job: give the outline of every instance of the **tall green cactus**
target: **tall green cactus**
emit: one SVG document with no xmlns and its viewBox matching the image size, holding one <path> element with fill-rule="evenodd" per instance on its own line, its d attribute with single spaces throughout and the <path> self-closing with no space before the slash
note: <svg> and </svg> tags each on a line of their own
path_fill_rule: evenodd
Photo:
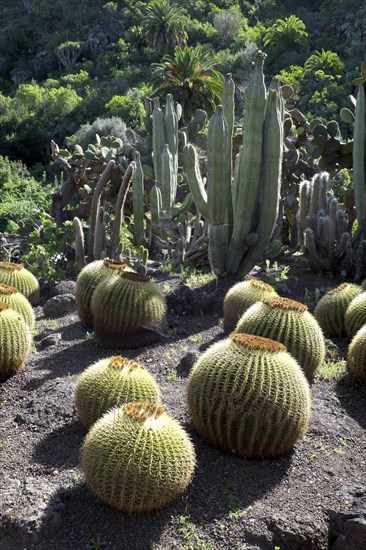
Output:
<svg viewBox="0 0 366 550">
<path fill-rule="evenodd" d="M 184 149 L 184 162 L 192 195 L 198 207 L 208 222 L 209 244 L 209 256 L 211 268 L 218 276 L 238 273 L 245 274 L 251 269 L 262 255 L 271 252 L 267 247 L 277 218 L 281 178 L 283 127 L 283 112 L 282 97 L 278 89 L 270 89 L 268 95 L 264 84 L 263 65 L 266 55 L 258 51 L 254 70 L 246 92 L 243 132 L 244 144 L 237 158 L 233 178 L 231 167 L 231 141 L 233 130 L 233 100 L 234 88 L 230 74 L 225 79 L 223 100 L 224 108 L 220 105 L 209 123 L 208 138 L 208 169 L 206 190 L 199 172 L 197 154 L 192 144 L 187 144 Z"/>
<path fill-rule="evenodd" d="M 361 221 L 364 209 L 364 203 L 366 192 L 365 158 L 365 146 L 366 124 L 366 102 L 364 86 L 362 84 L 358 89 L 356 101 L 354 127 L 353 132 L 354 136 L 353 143 L 353 184 L 357 216 L 359 224 Z"/>
</svg>

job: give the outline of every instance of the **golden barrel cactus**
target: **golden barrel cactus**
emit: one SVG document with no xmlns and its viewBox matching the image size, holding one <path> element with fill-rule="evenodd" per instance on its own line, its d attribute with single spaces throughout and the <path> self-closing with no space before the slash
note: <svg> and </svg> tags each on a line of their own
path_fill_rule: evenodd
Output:
<svg viewBox="0 0 366 550">
<path fill-rule="evenodd" d="M 147 512 L 161 508 L 185 491 L 193 476 L 195 464 L 195 454 L 193 446 L 188 436 L 178 422 L 169 416 L 161 405 L 150 403 L 129 403 L 119 408 L 113 409 L 107 413 L 93 425 L 84 442 L 82 449 L 82 468 L 84 472 L 86 484 L 92 493 L 104 503 L 121 511 L 132 513 Z"/>
<path fill-rule="evenodd" d="M 189 409 L 193 423 L 201 437 L 219 449 L 248 458 L 267 458 L 279 456 L 291 450 L 295 443 L 307 431 L 310 414 L 310 392 L 309 385 L 299 365 L 282 344 L 266 338 L 245 334 L 231 333 L 230 337 L 211 346 L 199 359 L 192 370 L 188 379 L 187 396 Z"/>
</svg>

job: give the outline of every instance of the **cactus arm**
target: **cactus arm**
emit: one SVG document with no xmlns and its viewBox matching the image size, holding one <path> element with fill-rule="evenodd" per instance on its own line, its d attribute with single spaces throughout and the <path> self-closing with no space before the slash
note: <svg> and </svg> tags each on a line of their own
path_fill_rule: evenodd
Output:
<svg viewBox="0 0 366 550">
<path fill-rule="evenodd" d="M 226 217 L 225 207 L 226 201 L 226 183 L 225 178 L 227 154 L 227 124 L 223 114 L 223 107 L 219 105 L 210 121 L 208 131 L 208 141 L 207 162 L 208 166 L 207 179 L 207 197 L 208 217 L 209 223 L 220 224 L 224 224 Z"/>
<path fill-rule="evenodd" d="M 153 154 L 152 152 L 154 171 L 156 184 L 161 188 L 162 184 L 162 175 L 161 156 L 163 149 L 164 145 L 166 142 L 164 126 L 164 114 L 161 108 L 160 109 L 159 99 L 155 98 L 153 101 L 153 143 Z"/>
<path fill-rule="evenodd" d="M 278 215 L 281 185 L 282 160 L 283 140 L 283 122 L 281 118 L 281 112 L 278 106 L 278 93 L 274 90 L 269 90 L 266 107 L 264 127 L 263 150 L 263 162 L 261 180 L 261 188 L 258 221 L 256 232 L 259 237 L 255 245 L 250 249 L 239 268 L 239 272 L 244 274 L 250 271 L 250 270 L 262 256 L 264 250 L 270 239 L 274 229 Z"/>
<path fill-rule="evenodd" d="M 169 146 L 169 150 L 172 156 L 173 166 L 171 185 L 171 206 L 173 205 L 176 196 L 177 188 L 178 160 L 178 119 L 174 104 L 172 95 L 168 94 L 166 98 L 166 105 L 164 117 L 164 123 L 166 142 Z"/>
<path fill-rule="evenodd" d="M 184 214 L 189 211 L 189 209 L 192 207 L 193 201 L 192 193 L 188 192 L 185 197 L 184 201 L 178 206 L 175 206 L 172 210 L 172 218 L 178 217 L 179 215 Z"/>
<path fill-rule="evenodd" d="M 93 261 L 94 236 L 98 211 L 99 213 L 100 198 L 104 187 L 109 180 L 112 171 L 116 165 L 115 160 L 110 160 L 104 170 L 100 177 L 96 187 L 94 191 L 91 210 L 90 223 L 89 235 L 88 244 L 88 262 Z"/>
<path fill-rule="evenodd" d="M 258 194 L 262 153 L 263 126 L 266 97 L 266 90 L 264 82 L 263 65 L 265 56 L 262 52 L 258 52 L 254 71 L 246 92 L 245 111 L 244 115 L 243 132 L 244 145 L 240 153 L 239 168 L 237 172 L 238 181 L 235 185 L 237 195 L 234 210 L 234 218 L 233 231 L 227 258 L 226 267 L 228 273 L 236 273 L 240 264 L 245 251 L 244 240 L 246 236 L 250 232 Z"/>
<path fill-rule="evenodd" d="M 228 73 L 225 77 L 223 88 L 222 102 L 224 111 L 224 115 L 227 123 L 227 142 L 226 165 L 226 172 L 225 176 L 226 182 L 226 195 L 227 217 L 227 224 L 229 225 L 230 237 L 233 223 L 233 208 L 232 185 L 232 174 L 233 170 L 232 155 L 232 140 L 234 129 L 234 110 L 235 106 L 234 102 L 235 86 L 231 73 Z"/>
<path fill-rule="evenodd" d="M 151 241 L 153 242 L 157 240 L 160 236 L 161 232 L 161 220 L 162 200 L 160 188 L 156 185 L 154 185 L 151 190 L 150 197 L 151 222 Z"/>
<path fill-rule="evenodd" d="M 199 168 L 199 163 L 197 153 L 193 145 L 189 144 L 184 147 L 184 163 L 190 189 L 197 207 L 201 212 L 203 217 L 206 218 L 208 214 L 207 199 L 207 194 L 202 179 Z"/>
<path fill-rule="evenodd" d="M 144 179 L 142 167 L 140 159 L 140 153 L 135 150 L 134 156 L 134 160 L 136 167 L 132 180 L 133 202 L 134 226 L 134 236 L 135 244 L 138 245 L 142 244 L 145 240 L 144 227 Z"/>
<path fill-rule="evenodd" d="M 85 252 L 84 235 L 82 226 L 79 218 L 75 217 L 73 221 L 75 237 L 75 249 L 76 263 L 78 268 L 81 269 L 85 264 Z"/>
<path fill-rule="evenodd" d="M 355 197 L 356 210 L 358 222 L 361 223 L 363 203 L 363 198 L 365 194 L 366 190 L 365 165 L 365 143 L 366 121 L 366 104 L 364 87 L 361 85 L 358 90 L 355 112 L 355 118 L 353 134 L 353 185 Z"/>
<path fill-rule="evenodd" d="M 133 160 L 128 166 L 123 178 L 119 191 L 116 204 L 115 217 L 112 234 L 111 241 L 111 257 L 114 259 L 118 259 L 121 251 L 120 249 L 121 233 L 124 212 L 123 211 L 127 193 L 134 173 L 136 168 L 135 162 Z"/>
<path fill-rule="evenodd" d="M 100 206 L 96 222 L 95 233 L 94 243 L 93 248 L 93 252 L 94 260 L 99 260 L 105 247 L 105 240 L 106 236 L 104 216 L 104 207 Z"/>
<path fill-rule="evenodd" d="M 168 144 L 164 144 L 161 156 L 161 165 L 162 169 L 161 180 L 162 206 L 162 211 L 163 209 L 165 219 L 171 219 L 171 209 L 174 202 L 175 193 L 173 197 L 173 187 L 174 189 L 173 181 L 174 177 L 173 156 L 170 151 Z"/>
</svg>

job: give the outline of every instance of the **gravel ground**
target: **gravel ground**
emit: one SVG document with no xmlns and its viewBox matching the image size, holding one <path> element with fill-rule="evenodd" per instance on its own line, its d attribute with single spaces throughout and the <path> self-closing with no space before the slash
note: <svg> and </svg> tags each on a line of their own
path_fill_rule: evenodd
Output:
<svg viewBox="0 0 366 550">
<path fill-rule="evenodd" d="M 222 326 L 222 301 L 230 282 L 207 283 L 192 289 L 182 285 L 178 277 L 156 272 L 154 276 L 169 299 L 168 337 L 163 343 L 136 350 L 125 350 L 121 353 L 136 360 L 151 372 L 159 383 L 167 411 L 182 424 L 189 433 L 196 448 L 197 464 L 194 478 L 186 493 L 161 511 L 137 516 L 123 514 L 102 504 L 90 494 L 84 483 L 80 463 L 80 448 L 86 433 L 78 421 L 74 406 L 74 390 L 77 377 L 87 366 L 106 356 L 121 354 L 119 350 L 101 350 L 92 334 L 82 327 L 75 312 L 53 319 L 46 318 L 42 306 L 36 307 L 37 323 L 34 349 L 23 372 L 0 386 L 0 545 L 3 550 L 98 550 L 102 548 L 119 550 L 214 549 L 283 550 L 318 550 L 330 548 L 334 550 L 361 550 L 366 548 L 366 431 L 366 392 L 347 372 L 327 379 L 316 378 L 312 386 L 312 418 L 309 431 L 289 455 L 273 460 L 246 460 L 220 452 L 201 441 L 191 424 L 185 400 L 186 379 L 197 357 L 214 342 L 224 337 Z M 309 271 L 302 258 L 290 262 L 289 269 L 257 270 L 256 276 L 275 284 L 280 295 L 307 302 L 311 311 L 319 294 L 341 283 L 340 279 L 320 278 Z M 348 341 L 328 341 L 328 359 L 336 361 L 345 357 Z"/>
</svg>

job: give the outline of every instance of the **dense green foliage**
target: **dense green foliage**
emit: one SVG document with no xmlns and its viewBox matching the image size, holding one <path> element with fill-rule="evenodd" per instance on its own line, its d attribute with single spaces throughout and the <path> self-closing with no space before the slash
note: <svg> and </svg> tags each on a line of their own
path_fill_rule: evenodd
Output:
<svg viewBox="0 0 366 550">
<path fill-rule="evenodd" d="M 184 93 L 196 86 L 192 81 L 189 89 L 182 65 L 176 62 L 173 87 L 166 65 L 168 60 L 178 61 L 176 45 L 182 49 L 180 60 L 191 57 L 198 45 L 211 70 L 224 72 L 231 71 L 238 84 L 245 87 L 255 48 L 265 47 L 268 57 L 266 68 L 267 78 L 279 72 L 283 82 L 291 83 L 295 88 L 293 103 L 311 117 L 336 118 L 352 89 L 352 79 L 358 75 L 363 58 L 366 9 L 356 0 L 326 0 L 318 2 L 263 0 L 221 0 L 210 2 L 183 0 L 177 4 L 168 0 L 139 1 L 119 0 L 107 3 L 103 0 L 17 0 L 3 0 L 0 27 L 0 154 L 23 160 L 29 167 L 38 162 L 48 163 L 50 159 L 49 143 L 52 138 L 63 146 L 66 137 L 75 134 L 81 125 L 91 124 L 99 117 L 120 116 L 128 126 L 139 126 L 143 112 L 141 96 L 148 92 L 153 81 L 152 66 L 161 67 L 158 87 L 171 91 L 180 79 Z M 202 107 L 217 101 L 217 88 L 213 91 L 206 81 L 198 96 Z M 200 71 L 193 67 L 188 81 Z"/>
</svg>

